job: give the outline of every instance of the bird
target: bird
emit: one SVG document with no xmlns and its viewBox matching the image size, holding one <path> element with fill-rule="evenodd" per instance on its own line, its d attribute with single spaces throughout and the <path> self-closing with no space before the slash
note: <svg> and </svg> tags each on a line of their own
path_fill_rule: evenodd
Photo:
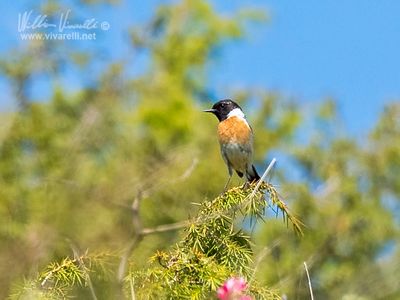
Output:
<svg viewBox="0 0 400 300">
<path fill-rule="evenodd" d="M 233 175 L 233 169 L 241 178 L 245 175 L 247 180 L 246 184 L 250 182 L 258 181 L 260 178 L 253 164 L 253 131 L 246 118 L 240 106 L 235 102 L 230 99 L 226 99 L 216 102 L 211 109 L 204 110 L 204 111 L 215 115 L 219 121 L 217 132 L 222 157 L 228 169 L 229 177 L 224 188 L 225 192 Z"/>
</svg>

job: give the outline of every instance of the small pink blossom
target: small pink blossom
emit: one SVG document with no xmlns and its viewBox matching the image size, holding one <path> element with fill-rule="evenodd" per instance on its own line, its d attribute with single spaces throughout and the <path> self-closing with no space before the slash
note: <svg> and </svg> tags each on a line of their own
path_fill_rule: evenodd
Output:
<svg viewBox="0 0 400 300">
<path fill-rule="evenodd" d="M 218 299 L 223 300 L 251 300 L 253 299 L 249 296 L 242 293 L 247 289 L 247 284 L 244 278 L 240 277 L 238 278 L 232 277 L 227 280 L 217 291 L 217 293 Z"/>
</svg>

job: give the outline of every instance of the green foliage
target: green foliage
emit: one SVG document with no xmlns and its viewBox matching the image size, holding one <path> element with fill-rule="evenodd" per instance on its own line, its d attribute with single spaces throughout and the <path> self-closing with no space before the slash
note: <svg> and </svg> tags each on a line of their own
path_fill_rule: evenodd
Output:
<svg viewBox="0 0 400 300">
<path fill-rule="evenodd" d="M 65 299 L 70 298 L 74 294 L 74 290 L 81 288 L 86 288 L 89 286 L 93 290 L 91 276 L 103 276 L 110 279 L 110 268 L 115 257 L 106 253 L 92 254 L 86 253 L 75 258 L 65 257 L 60 263 L 56 262 L 50 263 L 42 273 L 35 278 L 24 282 L 20 285 L 15 286 L 8 299 Z"/>
<path fill-rule="evenodd" d="M 265 215 L 265 211 L 269 204 L 263 196 L 267 192 L 271 203 L 275 204 L 292 221 L 295 229 L 300 230 L 298 222 L 287 210 L 282 201 L 276 198 L 276 191 L 270 184 L 264 183 L 254 192 L 256 184 L 246 187 L 239 187 L 233 188 L 211 201 L 205 201 L 200 204 L 200 209 L 196 216 L 190 222 L 181 241 L 171 250 L 167 252 L 159 251 L 152 258 L 152 266 L 142 271 L 133 272 L 126 278 L 126 287 L 127 293 L 131 292 L 131 282 L 135 283 L 134 290 L 139 299 L 205 299 L 212 298 L 218 288 L 227 278 L 240 275 L 250 279 L 252 275 L 252 250 L 250 237 L 241 230 L 236 228 L 235 221 L 246 216 L 259 220 Z M 249 290 L 256 299 L 280 299 L 277 293 L 269 289 L 260 288 L 258 284 L 253 280 Z"/>
<path fill-rule="evenodd" d="M 315 299 L 398 299 L 400 295 L 398 278 L 400 262 L 399 236 L 400 158 L 400 111 L 398 103 L 389 104 L 369 134 L 356 139 L 346 133 L 337 113 L 335 99 L 329 99 L 310 114 L 294 100 L 263 90 L 244 89 L 218 96 L 235 98 L 246 111 L 255 133 L 255 155 L 257 166 L 263 165 L 271 150 L 287 159 L 275 171 L 273 179 L 280 193 L 304 224 L 304 228 L 281 200 L 273 186 L 265 185 L 259 188 L 269 202 L 257 200 L 260 195 L 246 199 L 250 190 L 235 188 L 214 199 L 220 193 L 227 176 L 215 136 L 216 121 L 201 113 L 215 88 L 207 79 L 210 72 L 220 71 L 215 63 L 229 43 L 245 36 L 246 21 L 260 21 L 260 15 L 241 10 L 230 16 L 220 16 L 207 1 L 187 0 L 159 7 L 151 21 L 130 30 L 130 45 L 136 56 L 143 55 L 147 64 L 141 73 L 131 77 L 124 60 L 111 62 L 99 73 L 93 71 L 91 63 L 98 57 L 95 49 L 83 53 L 71 44 L 46 41 L 33 41 L 2 56 L 0 70 L 9 83 L 20 111 L 0 113 L 0 299 L 11 295 L 19 299 L 56 299 L 71 296 L 81 299 L 93 298 L 91 290 L 101 299 L 123 298 L 117 274 L 121 261 L 99 266 L 93 259 L 91 252 L 71 257 L 70 239 L 81 248 L 99 253 L 120 251 L 127 254 L 130 272 L 125 281 L 125 294 L 130 297 L 134 293 L 140 298 L 166 294 L 203 298 L 212 295 L 218 285 L 232 275 L 244 275 L 249 281 L 251 293 L 257 297 L 271 298 L 285 294 L 291 299 L 309 299 L 309 293 L 302 262 L 308 262 Z M 68 65 L 78 70 L 77 78 L 91 77 L 91 87 L 71 91 L 61 83 L 62 71 Z M 49 78 L 49 98 L 33 99 L 29 93 L 38 74 Z M 267 205 L 280 213 L 296 232 L 305 231 L 301 240 L 270 213 L 263 214 Z M 158 230 L 160 226 L 180 224 L 189 217 L 190 223 L 182 236 L 171 230 Z M 59 13 L 57 1 L 51 1 L 42 9 L 49 14 Z M 131 252 L 124 250 L 137 241 Z M 234 177 L 233 185 L 243 184 Z"/>
</svg>

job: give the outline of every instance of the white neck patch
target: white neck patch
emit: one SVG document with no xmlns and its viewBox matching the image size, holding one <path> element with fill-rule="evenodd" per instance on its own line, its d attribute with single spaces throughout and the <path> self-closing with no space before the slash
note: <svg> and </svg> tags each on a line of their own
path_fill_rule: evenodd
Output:
<svg viewBox="0 0 400 300">
<path fill-rule="evenodd" d="M 228 113 L 227 118 L 233 117 L 234 116 L 245 119 L 245 116 L 241 109 L 237 108 L 236 108 L 229 112 L 229 115 Z"/>
</svg>

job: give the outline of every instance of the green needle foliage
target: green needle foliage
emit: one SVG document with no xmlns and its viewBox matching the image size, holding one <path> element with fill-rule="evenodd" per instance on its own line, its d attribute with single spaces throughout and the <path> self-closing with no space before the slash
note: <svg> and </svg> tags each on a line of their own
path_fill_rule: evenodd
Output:
<svg viewBox="0 0 400 300">
<path fill-rule="evenodd" d="M 94 270 L 98 270 L 102 273 L 105 274 L 109 273 L 111 255 L 105 253 L 94 255 L 90 255 L 86 254 L 73 259 L 69 258 L 64 258 L 61 263 L 51 263 L 40 276 L 39 280 L 42 287 L 50 286 L 54 288 L 60 284 L 74 286 L 75 284 L 82 285 L 86 284 L 90 272 Z"/>
<path fill-rule="evenodd" d="M 91 277 L 102 277 L 106 280 L 110 280 L 115 259 L 116 257 L 107 253 L 91 254 L 87 253 L 73 258 L 67 257 L 58 262 L 52 262 L 35 278 L 26 281 L 21 284 L 16 285 L 10 295 L 9 299 L 38 299 L 42 300 L 53 299 L 64 299 L 71 298 L 78 289 L 91 289 L 94 295 Z"/>
<path fill-rule="evenodd" d="M 166 252 L 160 250 L 152 257 L 151 266 L 143 271 L 133 271 L 126 279 L 126 293 L 132 293 L 131 282 L 135 282 L 134 289 L 139 299 L 207 299 L 214 296 L 217 288 L 228 278 L 234 276 L 242 276 L 250 280 L 253 272 L 252 263 L 253 254 L 251 238 L 243 230 L 236 228 L 235 223 L 247 217 L 258 221 L 262 219 L 268 206 L 275 206 L 293 226 L 297 233 L 301 233 L 301 224 L 297 218 L 290 213 L 283 201 L 278 198 L 276 189 L 270 183 L 262 183 L 257 191 L 253 193 L 256 184 L 240 187 L 235 187 L 212 200 L 201 203 L 199 212 L 189 223 L 181 240 L 173 249 Z M 260 288 L 256 281 L 251 280 L 250 292 L 257 299 L 280 299 L 277 293 L 269 289 Z"/>
</svg>

